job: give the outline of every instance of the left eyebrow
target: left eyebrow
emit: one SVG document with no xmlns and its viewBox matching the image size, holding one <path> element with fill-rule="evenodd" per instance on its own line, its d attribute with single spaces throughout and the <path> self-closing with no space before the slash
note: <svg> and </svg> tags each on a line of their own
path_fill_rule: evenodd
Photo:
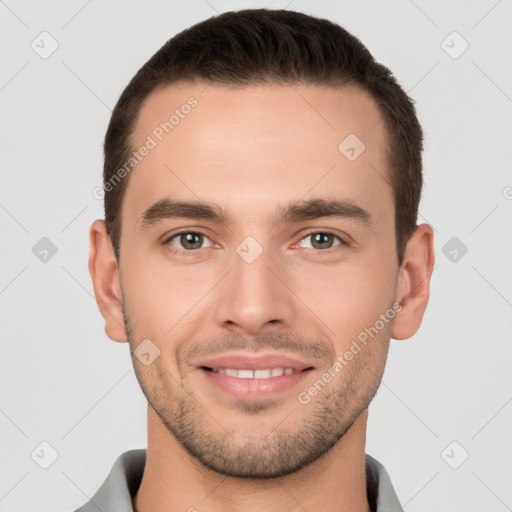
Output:
<svg viewBox="0 0 512 512">
<path fill-rule="evenodd" d="M 292 202 L 278 209 L 278 213 L 274 217 L 274 223 L 288 223 L 314 219 L 324 217 L 336 217 L 352 219 L 371 227 L 375 226 L 373 220 L 369 212 L 350 200 L 339 200 L 313 199 L 306 201 Z"/>
</svg>

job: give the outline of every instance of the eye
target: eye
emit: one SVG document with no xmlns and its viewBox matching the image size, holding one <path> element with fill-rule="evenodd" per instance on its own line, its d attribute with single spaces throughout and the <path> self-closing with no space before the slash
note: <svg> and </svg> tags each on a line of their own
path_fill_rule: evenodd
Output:
<svg viewBox="0 0 512 512">
<path fill-rule="evenodd" d="M 322 250 L 329 249 L 336 246 L 345 243 L 341 238 L 337 236 L 332 233 L 322 231 L 318 231 L 309 234 L 305 237 L 299 242 L 298 246 L 302 247 L 309 248 L 316 250 Z M 306 242 L 309 238 L 310 240 L 309 244 Z M 338 243 L 335 243 L 337 239 Z"/>
<path fill-rule="evenodd" d="M 208 248 L 209 247 L 213 246 L 213 242 L 201 232 L 187 231 L 182 231 L 184 232 L 177 233 L 172 236 L 165 241 L 165 245 L 170 245 L 177 248 L 188 252 L 203 248 L 205 241 L 209 242 Z"/>
</svg>

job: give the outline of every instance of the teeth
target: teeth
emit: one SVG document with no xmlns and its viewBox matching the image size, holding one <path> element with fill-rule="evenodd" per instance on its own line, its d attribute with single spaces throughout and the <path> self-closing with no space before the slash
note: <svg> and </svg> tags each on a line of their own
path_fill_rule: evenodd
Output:
<svg viewBox="0 0 512 512">
<path fill-rule="evenodd" d="M 260 370 L 255 370 L 254 373 L 254 378 L 268 378 L 272 376 L 272 370 L 268 369 L 264 369 Z"/>
<path fill-rule="evenodd" d="M 215 372 L 229 376 L 233 377 L 242 378 L 254 378 L 263 379 L 272 377 L 276 377 L 284 375 L 289 375 L 295 373 L 294 368 L 283 368 L 274 368 L 253 370 L 243 369 L 235 369 L 225 368 L 211 369 Z"/>
</svg>

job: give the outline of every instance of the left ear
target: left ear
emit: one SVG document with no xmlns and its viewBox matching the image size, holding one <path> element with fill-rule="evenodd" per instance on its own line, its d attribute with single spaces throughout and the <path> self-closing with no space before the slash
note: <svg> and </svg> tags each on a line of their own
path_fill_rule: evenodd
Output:
<svg viewBox="0 0 512 512">
<path fill-rule="evenodd" d="M 433 229 L 427 224 L 421 224 L 416 228 L 407 244 L 397 283 L 396 301 L 402 305 L 402 309 L 395 317 L 392 328 L 391 337 L 398 340 L 407 339 L 414 335 L 420 326 L 429 298 L 431 276 L 434 266 Z"/>
</svg>

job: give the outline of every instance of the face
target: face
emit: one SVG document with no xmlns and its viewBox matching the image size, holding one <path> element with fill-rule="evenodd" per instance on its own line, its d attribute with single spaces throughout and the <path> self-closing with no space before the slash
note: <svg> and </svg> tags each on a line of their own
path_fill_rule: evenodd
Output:
<svg viewBox="0 0 512 512">
<path fill-rule="evenodd" d="M 149 135 L 155 144 L 131 172 L 122 207 L 120 277 L 124 317 L 136 374 L 149 403 L 170 433 L 200 462 L 220 473 L 233 476 L 272 477 L 297 471 L 328 451 L 364 412 L 378 388 L 386 360 L 395 307 L 398 268 L 395 241 L 393 192 L 386 180 L 387 139 L 377 106 L 369 96 L 355 88 L 265 85 L 238 88 L 185 84 L 164 87 L 147 98 L 132 136 L 134 149 L 145 145 Z M 161 126 L 177 108 L 179 120 L 166 132 Z M 134 355 L 143 339 L 148 356 L 145 364 Z"/>
</svg>

